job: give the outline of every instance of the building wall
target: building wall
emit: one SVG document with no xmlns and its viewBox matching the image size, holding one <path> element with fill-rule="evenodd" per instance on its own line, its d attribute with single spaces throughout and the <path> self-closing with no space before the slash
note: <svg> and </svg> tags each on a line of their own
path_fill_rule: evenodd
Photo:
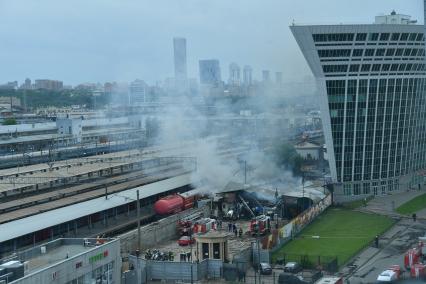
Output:
<svg viewBox="0 0 426 284">
<path fill-rule="evenodd" d="M 321 111 L 327 147 L 329 152 L 331 173 L 335 183 L 342 183 L 342 194 L 349 198 L 374 194 L 379 195 L 416 186 L 422 181 L 418 173 L 425 168 L 426 152 L 425 120 L 426 108 L 426 99 L 423 95 L 426 90 L 426 75 L 423 26 L 415 25 L 341 25 L 337 26 L 292 26 L 291 28 L 308 63 L 317 79 L 319 93 L 321 97 Z"/>
<path fill-rule="evenodd" d="M 106 267 L 111 271 L 113 283 L 117 284 L 121 283 L 121 267 L 120 244 L 119 239 L 112 242 L 98 247 L 91 251 L 64 260 L 41 271 L 26 276 L 26 277 L 17 280 L 12 284 L 37 284 L 52 283 L 63 284 L 71 282 L 73 280 L 83 277 L 86 282 L 81 283 L 95 283 L 92 279 L 92 272 L 95 271 L 95 274 L 100 273 L 100 271 L 104 272 Z M 102 256 L 94 260 L 93 256 L 102 255 Z"/>
<path fill-rule="evenodd" d="M 319 155 L 320 150 L 318 149 L 297 149 L 296 147 L 296 151 L 299 155 L 305 159 L 309 159 L 309 157 L 313 160 L 318 160 L 320 157 L 320 153 Z"/>
<path fill-rule="evenodd" d="M 200 84 L 218 85 L 221 81 L 221 74 L 219 62 L 218 60 L 199 60 Z"/>
</svg>

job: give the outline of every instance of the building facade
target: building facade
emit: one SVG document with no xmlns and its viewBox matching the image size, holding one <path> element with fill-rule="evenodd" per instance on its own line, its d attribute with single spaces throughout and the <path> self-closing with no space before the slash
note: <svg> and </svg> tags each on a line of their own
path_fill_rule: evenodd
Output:
<svg viewBox="0 0 426 284">
<path fill-rule="evenodd" d="M 316 79 L 321 103 L 321 111 L 332 178 L 335 185 L 335 196 L 337 201 L 363 198 L 369 195 L 380 195 L 395 191 L 419 187 L 423 182 L 423 171 L 426 157 L 425 116 L 426 99 L 425 95 L 426 79 L 424 35 L 424 27 L 406 22 L 399 24 L 385 24 L 386 20 L 381 20 L 375 24 L 357 25 L 330 25 L 304 26 L 294 25 L 290 27 Z M 399 15 L 389 15 L 397 19 Z"/>
<path fill-rule="evenodd" d="M 235 86 L 239 86 L 240 84 L 240 67 L 235 63 L 231 63 L 229 67 L 229 84 Z"/>
<path fill-rule="evenodd" d="M 178 80 L 186 80 L 187 78 L 187 65 L 186 44 L 186 39 L 184 38 L 174 38 L 173 40 L 174 52 L 174 57 L 175 79 Z"/>
<path fill-rule="evenodd" d="M 11 283 L 16 284 L 45 283 L 71 284 L 86 283 L 104 283 L 117 284 L 121 282 L 121 270 L 122 262 L 120 252 L 120 241 L 116 239 L 57 239 L 56 240 L 34 247 L 22 252 L 18 252 L 10 258 L 19 264 L 20 263 L 25 267 L 23 275 L 17 275 Z M 6 275 L 0 275 L 0 280 L 6 280 Z M 7 268 L 6 271 L 2 270 L 2 272 L 8 272 Z"/>
<path fill-rule="evenodd" d="M 252 85 L 252 70 L 251 66 L 247 65 L 243 67 L 243 84 L 246 86 L 248 86 Z"/>
<path fill-rule="evenodd" d="M 146 96 L 147 98 L 147 93 L 148 85 L 142 80 L 138 79 L 130 83 L 129 88 L 130 103 L 131 105 L 143 103 L 147 101 Z"/>
<path fill-rule="evenodd" d="M 221 83 L 221 74 L 219 60 L 213 59 L 209 60 L 200 60 L 199 63 L 200 84 L 212 85 L 216 86 Z"/>
<path fill-rule="evenodd" d="M 55 90 L 55 91 L 63 89 L 63 81 L 44 79 L 38 79 L 36 80 L 35 81 L 35 89 L 42 89 L 51 90 Z"/>
</svg>

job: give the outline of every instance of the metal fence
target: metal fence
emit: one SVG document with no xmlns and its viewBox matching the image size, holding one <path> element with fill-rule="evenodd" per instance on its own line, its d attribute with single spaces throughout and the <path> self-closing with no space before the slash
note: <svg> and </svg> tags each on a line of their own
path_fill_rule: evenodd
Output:
<svg viewBox="0 0 426 284">
<path fill-rule="evenodd" d="M 287 254 L 285 253 L 281 255 L 276 259 L 276 264 L 283 265 L 288 262 L 293 261 L 298 262 L 304 269 L 308 269 L 325 270 L 331 272 L 338 272 L 338 260 L 337 256 L 325 256 L 315 255 L 293 254 Z"/>
<path fill-rule="evenodd" d="M 137 273 L 129 273 L 129 277 L 127 280 L 136 278 L 136 283 L 147 283 L 150 281 L 189 281 L 187 282 L 199 281 L 205 279 L 218 279 L 222 277 L 223 263 L 221 260 L 207 259 L 200 262 L 184 262 L 162 261 L 156 261 L 140 259 L 133 256 L 129 256 L 129 262 L 131 266 Z"/>
</svg>

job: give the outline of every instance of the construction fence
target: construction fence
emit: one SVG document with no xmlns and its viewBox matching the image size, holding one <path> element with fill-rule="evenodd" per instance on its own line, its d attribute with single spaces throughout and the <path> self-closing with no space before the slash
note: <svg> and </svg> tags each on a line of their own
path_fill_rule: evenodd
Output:
<svg viewBox="0 0 426 284">
<path fill-rule="evenodd" d="M 124 283 L 148 283 L 151 281 L 185 281 L 190 282 L 199 281 L 205 279 L 220 279 L 223 274 L 223 262 L 220 260 L 208 259 L 198 262 L 182 262 L 146 260 L 130 255 L 129 258 L 129 266 L 131 269 L 126 273 Z"/>
</svg>

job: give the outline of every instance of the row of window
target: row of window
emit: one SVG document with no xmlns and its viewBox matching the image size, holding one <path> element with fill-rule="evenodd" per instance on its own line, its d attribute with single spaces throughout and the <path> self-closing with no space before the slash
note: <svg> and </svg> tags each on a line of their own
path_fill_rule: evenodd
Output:
<svg viewBox="0 0 426 284">
<path fill-rule="evenodd" d="M 391 179 L 386 181 L 380 181 L 382 182 L 377 181 L 370 183 L 366 182 L 362 183 L 350 184 L 344 184 L 343 189 L 343 194 L 347 196 L 351 196 L 352 195 L 356 196 L 361 195 L 368 195 L 372 194 L 377 195 L 382 195 L 386 194 L 390 192 L 399 190 L 399 183 L 398 179 Z"/>
<path fill-rule="evenodd" d="M 421 57 L 425 55 L 425 49 L 407 48 L 406 49 L 402 48 L 387 48 L 389 49 L 382 48 L 377 49 L 356 49 L 352 50 L 352 57 L 359 57 L 366 56 L 364 57 L 383 56 L 416 56 Z M 351 57 L 351 49 L 321 49 L 323 50 L 318 50 L 318 54 L 320 58 L 330 58 L 347 57 Z"/>
<path fill-rule="evenodd" d="M 332 33 L 328 34 L 312 34 L 314 42 L 339 42 L 354 41 L 354 39 L 359 42 L 362 41 L 416 41 L 421 42 L 419 41 L 424 41 L 424 33 L 357 33 L 355 36 L 355 33 Z"/>
<path fill-rule="evenodd" d="M 350 73 L 357 72 L 376 72 L 383 71 L 381 72 L 394 71 L 408 72 L 413 71 L 426 71 L 426 65 L 424 64 L 400 63 L 402 64 L 362 64 L 340 65 L 323 65 L 323 73 L 345 73 L 349 71 Z"/>
<path fill-rule="evenodd" d="M 348 80 L 327 80 L 326 84 L 331 118 L 331 124 L 338 181 L 342 181 L 361 180 L 364 169 L 364 179 L 393 177 L 420 167 L 425 164 L 426 139 L 425 130 L 426 108 L 425 99 L 422 95 L 426 87 L 426 81 L 420 78 L 406 79 L 397 79 Z M 363 154 L 365 155 L 365 165 L 362 164 Z M 359 114 L 355 120 L 355 113 Z M 351 173 L 354 166 L 354 174 Z M 368 99 L 368 109 L 366 103 Z"/>
</svg>

